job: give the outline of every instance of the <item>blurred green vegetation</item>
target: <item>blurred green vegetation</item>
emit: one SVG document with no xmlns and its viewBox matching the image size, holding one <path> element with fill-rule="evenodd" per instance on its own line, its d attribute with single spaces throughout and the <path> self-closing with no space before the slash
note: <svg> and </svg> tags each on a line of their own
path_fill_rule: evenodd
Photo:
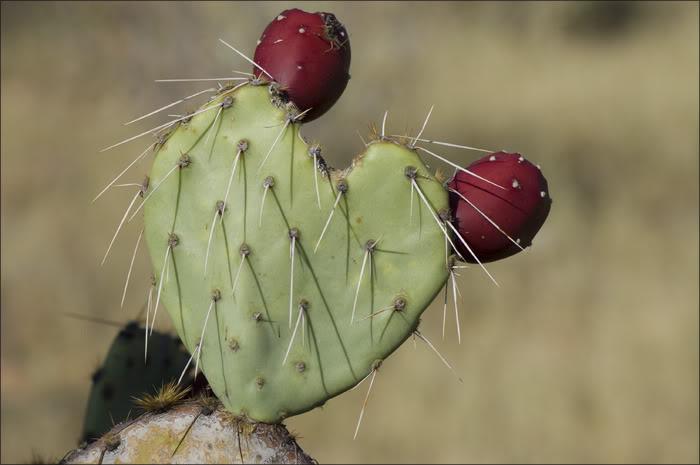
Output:
<svg viewBox="0 0 700 465">
<path fill-rule="evenodd" d="M 156 78 L 215 77 L 251 67 L 216 41 L 220 36 L 250 55 L 265 24 L 285 7 L 333 11 L 350 31 L 353 53 L 352 80 L 335 108 L 304 131 L 323 142 L 332 164 L 343 167 L 362 146 L 356 132 L 388 110 L 390 131 L 416 130 L 432 103 L 436 107 L 425 135 L 432 138 L 490 148 L 516 150 L 543 167 L 554 201 L 549 219 L 529 251 L 489 267 L 502 285 L 496 289 L 476 266 L 461 273 L 463 342 L 457 346 L 453 320 L 448 320 L 448 338 L 440 340 L 442 305 L 438 301 L 424 314 L 424 331 L 455 365 L 465 383 L 459 383 L 424 346 L 407 343 L 385 363 L 377 379 L 357 441 L 351 438 L 366 388 L 344 394 L 319 409 L 288 421 L 306 449 L 321 462 L 698 462 L 698 329 L 698 3 L 453 2 L 367 3 L 2 2 L 2 142 L 2 313 L 2 462 L 31 459 L 33 453 L 59 457 L 78 441 L 92 371 L 117 330 L 65 317 L 68 311 L 121 321 L 134 317 L 144 302 L 150 273 L 146 254 L 139 255 L 124 310 L 118 305 L 138 226 L 128 224 L 104 267 L 98 264 L 131 194 L 116 187 L 93 205 L 92 197 L 150 142 L 142 139 L 101 155 L 98 149 L 159 124 L 165 116 L 125 128 L 120 123 L 207 86 L 200 83 L 154 84 Z M 478 155 L 446 149 L 439 152 L 465 164 Z M 143 163 L 126 176 L 139 182 L 147 168 Z M 170 327 L 165 312 L 159 312 L 158 328 Z"/>
</svg>

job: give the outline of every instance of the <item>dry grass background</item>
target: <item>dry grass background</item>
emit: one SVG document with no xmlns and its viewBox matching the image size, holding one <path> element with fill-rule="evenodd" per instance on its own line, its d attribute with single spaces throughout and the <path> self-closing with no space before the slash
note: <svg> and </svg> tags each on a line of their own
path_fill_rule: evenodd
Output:
<svg viewBox="0 0 700 465">
<path fill-rule="evenodd" d="M 64 317 L 70 311 L 123 321 L 135 315 L 144 300 L 149 266 L 145 254 L 138 259 L 126 310 L 119 310 L 120 294 L 138 227 L 127 226 L 106 266 L 98 264 L 130 193 L 114 190 L 92 206 L 89 199 L 149 142 L 136 142 L 100 155 L 96 150 L 159 123 L 157 119 L 135 128 L 123 128 L 119 123 L 205 86 L 197 84 L 154 84 L 153 78 L 217 76 L 250 66 L 216 42 L 220 36 L 251 54 L 263 26 L 284 7 L 334 11 L 350 30 L 353 51 L 352 78 L 343 98 L 325 118 L 310 124 L 305 133 L 323 140 L 334 165 L 342 167 L 361 146 L 356 133 L 388 109 L 390 130 L 416 129 L 432 103 L 437 107 L 425 134 L 442 140 L 516 150 L 542 166 L 555 201 L 548 221 L 528 252 L 490 266 L 503 286 L 496 289 L 476 267 L 462 273 L 463 343 L 457 346 L 453 325 L 447 341 L 440 341 L 441 304 L 437 303 L 424 314 L 424 330 L 456 366 L 465 383 L 461 384 L 423 347 L 407 343 L 389 359 L 378 376 L 359 438 L 351 441 L 365 389 L 341 395 L 315 411 L 287 421 L 306 449 L 322 462 L 698 462 L 698 6 L 697 2 L 628 5 L 557 3 L 22 3 L 2 2 L 2 462 L 30 459 L 32 452 L 58 457 L 77 442 L 91 374 L 116 330 Z M 454 160 L 472 161 L 477 155 L 441 149 Z M 129 177 L 140 180 L 146 165 L 132 171 Z M 164 311 L 158 327 L 170 325 Z"/>
</svg>

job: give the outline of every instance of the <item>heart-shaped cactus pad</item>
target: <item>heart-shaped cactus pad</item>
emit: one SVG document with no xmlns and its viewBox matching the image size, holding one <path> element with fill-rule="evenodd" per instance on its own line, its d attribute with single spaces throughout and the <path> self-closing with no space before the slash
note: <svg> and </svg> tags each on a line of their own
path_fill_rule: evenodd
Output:
<svg viewBox="0 0 700 465">
<path fill-rule="evenodd" d="M 158 299 L 165 305 L 184 344 L 205 374 L 213 390 L 230 412 L 264 422 L 278 422 L 288 416 L 305 412 L 359 383 L 417 329 L 420 316 L 447 280 L 445 223 L 449 197 L 442 183 L 431 175 L 415 151 L 396 141 L 377 136 L 354 160 L 351 167 L 342 171 L 328 168 L 317 145 L 309 146 L 300 134 L 302 115 L 275 94 L 275 84 L 252 82 L 236 87 L 227 87 L 159 142 L 144 200 L 145 232 L 158 286 Z"/>
</svg>

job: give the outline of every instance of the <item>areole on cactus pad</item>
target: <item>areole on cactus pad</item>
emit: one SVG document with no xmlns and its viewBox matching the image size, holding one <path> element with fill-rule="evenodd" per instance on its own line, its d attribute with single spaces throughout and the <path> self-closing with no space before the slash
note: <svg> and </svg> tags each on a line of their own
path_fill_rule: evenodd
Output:
<svg viewBox="0 0 700 465">
<path fill-rule="evenodd" d="M 223 89 L 197 114 L 180 124 L 158 147 L 145 200 L 145 235 L 158 282 L 158 297 L 165 305 L 182 340 L 203 371 L 216 395 L 230 412 L 264 422 L 277 422 L 288 416 L 307 411 L 359 383 L 417 329 L 420 316 L 447 280 L 446 237 L 440 218 L 448 217 L 448 195 L 443 185 L 427 169 L 415 151 L 395 141 L 378 137 L 343 172 L 326 167 L 318 146 L 309 146 L 300 135 L 299 111 L 275 98 L 273 85 L 247 85 Z"/>
</svg>

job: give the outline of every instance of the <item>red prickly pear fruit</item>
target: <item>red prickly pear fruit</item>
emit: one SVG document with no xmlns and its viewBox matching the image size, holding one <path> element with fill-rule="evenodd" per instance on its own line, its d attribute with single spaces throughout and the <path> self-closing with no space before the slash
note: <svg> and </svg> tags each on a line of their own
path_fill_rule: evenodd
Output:
<svg viewBox="0 0 700 465">
<path fill-rule="evenodd" d="M 310 110 L 304 117 L 304 121 L 310 121 L 319 117 L 332 107 L 344 91 L 350 77 L 349 70 L 351 55 L 348 33 L 344 27 L 333 14 L 323 12 L 309 13 L 298 9 L 284 10 L 266 27 L 258 43 L 254 56 L 255 63 L 269 73 L 276 82 L 280 84 L 288 97 L 301 111 Z M 267 75 L 257 66 L 252 71 L 259 77 Z"/>
<path fill-rule="evenodd" d="M 450 204 L 454 225 L 471 249 L 481 262 L 490 262 L 508 257 L 531 245 L 532 240 L 543 224 L 548 215 L 551 204 L 547 182 L 539 168 L 526 160 L 519 153 L 496 152 L 471 163 L 467 169 L 475 174 L 504 188 L 500 188 L 460 170 L 449 183 L 450 193 Z M 458 237 L 455 241 L 459 253 L 469 262 L 477 262 Z"/>
</svg>

